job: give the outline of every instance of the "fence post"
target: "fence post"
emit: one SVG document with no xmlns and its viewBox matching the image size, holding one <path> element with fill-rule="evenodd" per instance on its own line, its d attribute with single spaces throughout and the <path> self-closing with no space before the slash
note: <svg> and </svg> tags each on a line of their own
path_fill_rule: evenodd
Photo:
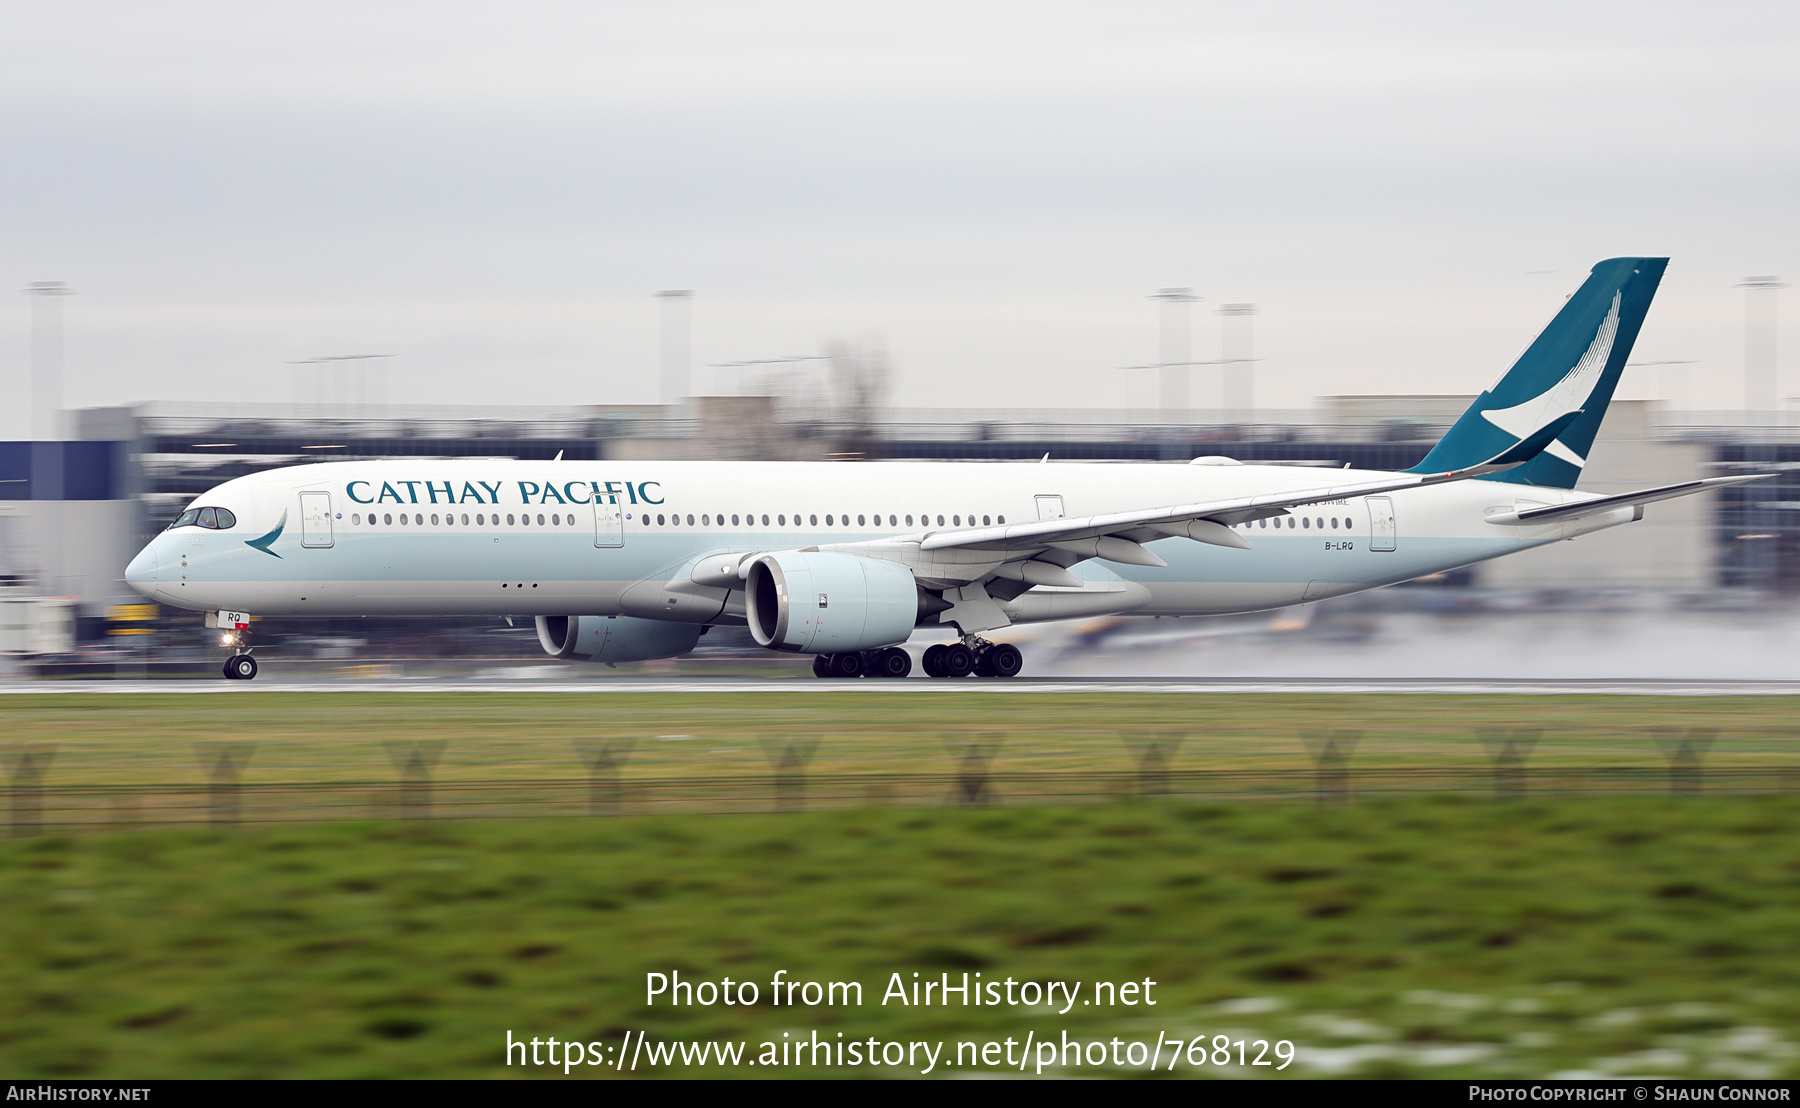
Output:
<svg viewBox="0 0 1800 1108">
<path fill-rule="evenodd" d="M 1004 742 L 1002 736 L 988 734 L 977 738 L 945 741 L 946 749 L 957 765 L 952 801 L 962 806 L 985 806 L 993 799 L 989 784 L 989 764 Z"/>
<path fill-rule="evenodd" d="M 1326 738 L 1305 737 L 1304 742 L 1315 763 L 1316 788 L 1318 804 L 1348 803 L 1350 798 L 1348 763 L 1351 754 L 1359 742 L 1362 732 L 1357 730 L 1335 730 Z"/>
<path fill-rule="evenodd" d="M 1502 801 L 1523 799 L 1527 790 L 1527 758 L 1541 737 L 1541 729 L 1529 728 L 1493 728 L 1478 731 L 1478 737 L 1493 761 L 1494 795 L 1496 800 Z"/>
<path fill-rule="evenodd" d="M 215 825 L 235 825 L 241 820 L 241 772 L 248 763 L 255 748 L 255 743 L 220 743 L 210 744 L 196 743 L 194 747 L 197 758 L 209 772 L 209 822 Z"/>
<path fill-rule="evenodd" d="M 9 771 L 11 830 L 12 837 L 29 837 L 41 832 L 43 824 L 43 778 L 56 753 L 56 748 L 53 744 L 25 743 L 10 749 L 5 756 Z"/>
<path fill-rule="evenodd" d="M 578 756 L 588 769 L 589 797 L 589 814 L 595 816 L 619 813 L 622 807 L 622 786 L 620 780 L 620 771 L 635 743 L 633 739 L 619 739 L 586 738 L 573 740 Z"/>
<path fill-rule="evenodd" d="M 1172 730 L 1147 733 L 1127 733 L 1120 736 L 1137 764 L 1137 793 L 1144 797 L 1168 795 L 1170 788 L 1170 763 L 1185 738 L 1184 734 Z"/>
<path fill-rule="evenodd" d="M 1717 728 L 1688 728 L 1682 731 L 1672 728 L 1653 728 L 1652 733 L 1658 747 L 1669 763 L 1670 791 L 1672 795 L 1698 795 L 1702 789 L 1702 759 L 1716 739 Z"/>
<path fill-rule="evenodd" d="M 401 775 L 399 798 L 402 819 L 410 820 L 427 820 L 431 818 L 432 798 L 431 774 L 447 745 L 447 740 L 384 741 L 384 746 L 392 763 Z"/>
<path fill-rule="evenodd" d="M 773 786 L 777 811 L 798 811 L 804 807 L 807 786 L 806 768 L 816 752 L 818 740 L 788 738 L 778 741 L 758 740 L 773 769 Z"/>
</svg>

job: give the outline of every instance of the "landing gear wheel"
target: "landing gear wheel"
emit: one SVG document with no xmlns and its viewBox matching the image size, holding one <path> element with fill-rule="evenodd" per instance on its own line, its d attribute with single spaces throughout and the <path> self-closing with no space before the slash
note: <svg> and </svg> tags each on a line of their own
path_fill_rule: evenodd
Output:
<svg viewBox="0 0 1800 1108">
<path fill-rule="evenodd" d="M 908 676 L 912 668 L 911 656 L 903 649 L 898 647 L 890 647 L 877 652 L 871 676 L 883 678 L 900 679 Z"/>
<path fill-rule="evenodd" d="M 944 653 L 947 649 L 947 644 L 934 644 L 924 651 L 921 661 L 921 666 L 928 677 L 940 678 L 945 676 L 942 661 Z"/>
<path fill-rule="evenodd" d="M 975 669 L 976 661 L 974 654 L 969 648 L 961 643 L 952 643 L 945 647 L 940 664 L 945 676 L 956 678 L 966 677 Z"/>
<path fill-rule="evenodd" d="M 1002 678 L 1009 678 L 1019 675 L 1023 666 L 1022 652 L 1015 645 L 1003 643 L 994 646 L 985 652 L 983 660 L 989 675 Z"/>
<path fill-rule="evenodd" d="M 229 679 L 249 680 L 254 679 L 258 671 L 258 666 L 253 656 L 246 654 L 234 655 L 224 664 L 224 675 Z"/>
<path fill-rule="evenodd" d="M 829 665 L 833 675 L 842 678 L 855 678 L 863 676 L 865 667 L 861 653 L 853 651 L 831 655 Z"/>
<path fill-rule="evenodd" d="M 832 673 L 829 655 L 815 655 L 812 664 L 812 669 L 815 676 L 819 678 L 830 678 L 836 675 Z"/>
</svg>

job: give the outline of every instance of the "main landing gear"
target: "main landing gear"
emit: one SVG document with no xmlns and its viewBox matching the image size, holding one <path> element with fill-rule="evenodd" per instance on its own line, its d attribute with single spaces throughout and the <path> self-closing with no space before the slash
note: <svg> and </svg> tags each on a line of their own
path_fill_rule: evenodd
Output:
<svg viewBox="0 0 1800 1108">
<path fill-rule="evenodd" d="M 911 657 L 905 650 L 898 647 L 891 647 L 879 650 L 814 656 L 813 668 L 815 675 L 821 678 L 906 678 L 912 669 Z"/>
<path fill-rule="evenodd" d="M 1022 653 L 1016 646 L 1006 643 L 995 644 L 978 638 L 934 646 L 926 650 L 922 659 L 922 666 L 928 676 L 960 678 L 970 676 L 1011 678 L 1018 675 L 1023 669 Z"/>
<path fill-rule="evenodd" d="M 927 675 L 935 678 L 971 676 L 1010 678 L 1018 675 L 1023 667 L 1022 653 L 1015 645 L 973 639 L 930 646 L 924 653 L 921 665 Z M 906 678 L 912 669 L 911 656 L 898 646 L 879 650 L 814 656 L 813 671 L 819 678 Z"/>
</svg>

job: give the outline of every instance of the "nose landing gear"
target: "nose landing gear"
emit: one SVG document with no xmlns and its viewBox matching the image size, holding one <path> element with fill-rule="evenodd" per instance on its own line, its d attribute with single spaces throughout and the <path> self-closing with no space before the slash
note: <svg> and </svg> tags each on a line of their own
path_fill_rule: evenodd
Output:
<svg viewBox="0 0 1800 1108">
<path fill-rule="evenodd" d="M 224 630 L 220 638 L 220 645 L 232 650 L 233 654 L 223 662 L 222 672 L 225 679 L 252 680 L 257 674 L 259 665 L 251 653 L 252 647 L 250 639 L 250 618 L 247 614 L 234 612 L 221 612 L 217 617 L 217 625 Z M 214 617 L 209 615 L 207 623 L 209 627 L 214 625 Z"/>
</svg>

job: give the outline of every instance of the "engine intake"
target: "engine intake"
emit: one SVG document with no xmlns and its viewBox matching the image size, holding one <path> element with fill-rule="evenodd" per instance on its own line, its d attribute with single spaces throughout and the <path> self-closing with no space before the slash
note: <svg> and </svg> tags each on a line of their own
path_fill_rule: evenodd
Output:
<svg viewBox="0 0 1800 1108">
<path fill-rule="evenodd" d="M 760 555 L 751 563 L 746 580 L 746 616 L 752 634 L 759 645 L 788 652 L 837 653 L 871 649 L 905 642 L 921 614 L 924 597 L 908 567 L 894 562 L 838 553 L 787 551 Z"/>
<path fill-rule="evenodd" d="M 539 617 L 535 621 L 540 644 L 547 653 L 555 657 L 605 663 L 617 663 L 668 658 L 687 653 L 696 647 L 702 629 L 699 625 L 621 616 Z"/>
</svg>

